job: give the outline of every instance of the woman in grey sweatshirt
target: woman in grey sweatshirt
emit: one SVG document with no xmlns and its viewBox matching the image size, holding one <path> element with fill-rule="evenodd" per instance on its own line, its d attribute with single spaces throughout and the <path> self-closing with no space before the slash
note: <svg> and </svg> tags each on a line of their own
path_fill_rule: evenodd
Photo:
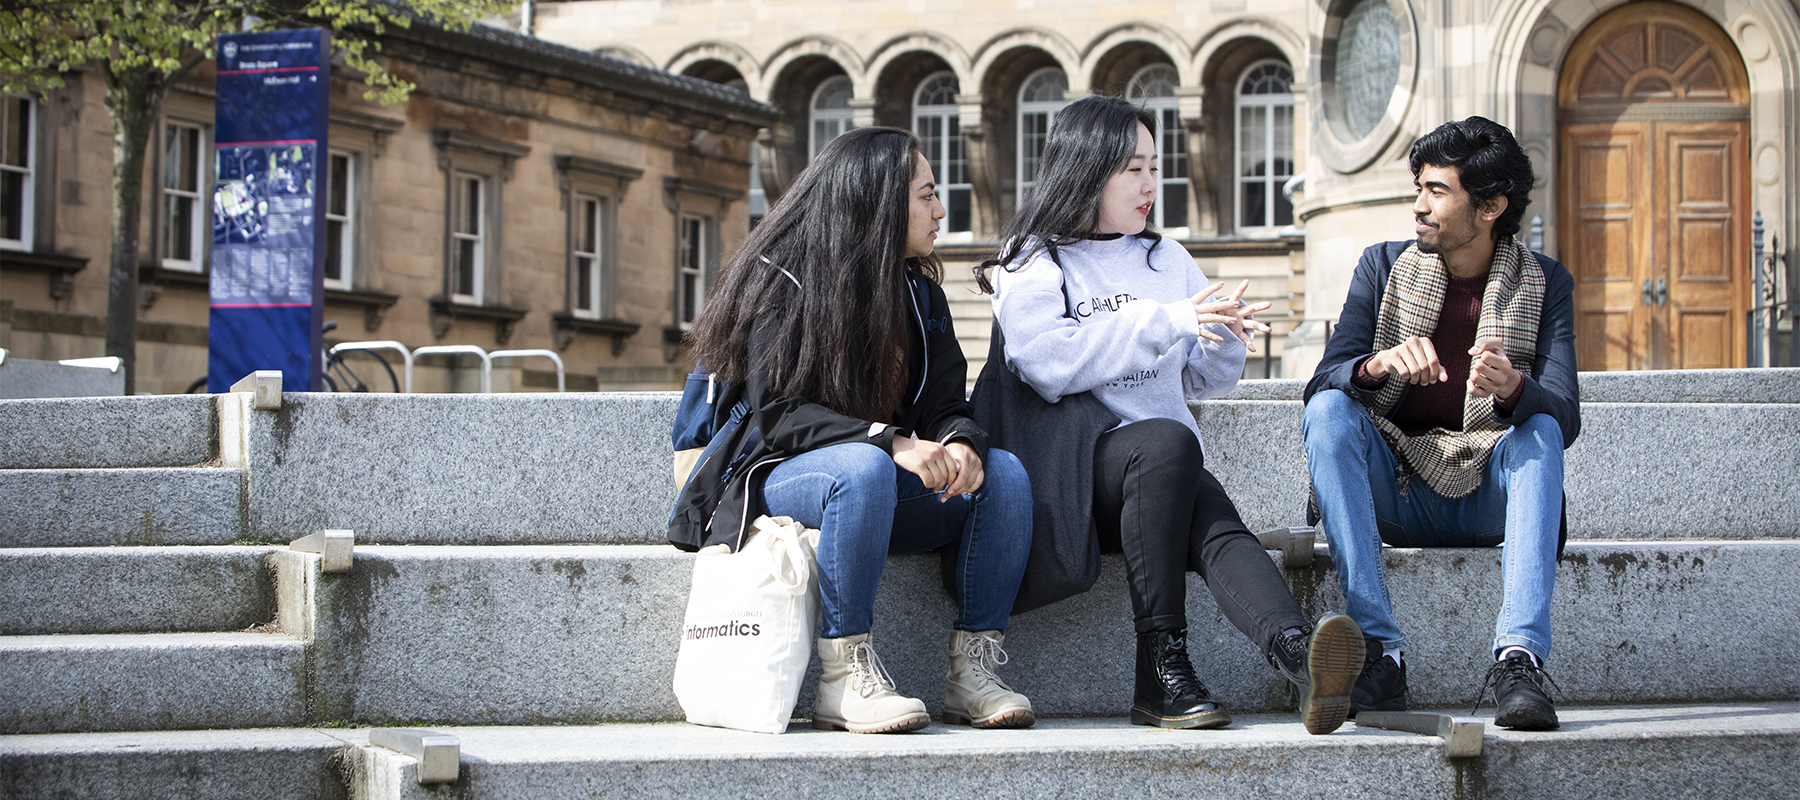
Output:
<svg viewBox="0 0 1800 800">
<path fill-rule="evenodd" d="M 1302 720 L 1310 733 L 1328 733 L 1341 725 L 1349 709 L 1349 692 L 1363 663 L 1363 639 L 1354 621 L 1332 613 L 1309 625 L 1283 580 L 1210 471 L 1188 401 L 1223 395 L 1236 384 L 1255 333 L 1268 330 L 1251 315 L 1269 306 L 1241 301 L 1247 282 L 1226 297 L 1203 275 L 1185 248 L 1146 229 L 1157 185 L 1153 117 L 1121 99 L 1090 95 L 1060 111 L 1049 134 L 1036 185 L 1012 224 L 999 257 L 979 269 L 982 286 L 991 293 L 1006 369 L 1050 404 L 1087 392 L 1120 420 L 1117 426 L 1080 445 L 1093 447 L 1091 513 L 1101 550 L 1124 552 L 1138 640 L 1132 723 L 1175 728 L 1211 728 L 1230 724 L 1229 712 L 1200 682 L 1187 652 L 1185 573 L 1192 569 L 1205 579 L 1220 609 L 1300 691 Z M 1061 491 L 1048 476 L 1058 470 L 1022 458 L 1035 492 Z"/>
</svg>

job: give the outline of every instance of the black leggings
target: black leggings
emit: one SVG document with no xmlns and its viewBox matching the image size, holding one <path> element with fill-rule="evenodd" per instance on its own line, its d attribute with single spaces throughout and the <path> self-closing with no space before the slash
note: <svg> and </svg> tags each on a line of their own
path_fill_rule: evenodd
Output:
<svg viewBox="0 0 1800 800">
<path fill-rule="evenodd" d="M 1227 618 L 1265 652 L 1279 631 L 1308 625 L 1281 574 L 1244 524 L 1216 478 L 1206 469 L 1199 441 L 1186 426 L 1173 420 L 1153 419 L 1128 424 L 1100 436 L 1096 444 L 1094 512 L 1103 550 L 1124 552 L 1137 633 L 1186 629 L 1186 571 L 1199 572 Z"/>
</svg>

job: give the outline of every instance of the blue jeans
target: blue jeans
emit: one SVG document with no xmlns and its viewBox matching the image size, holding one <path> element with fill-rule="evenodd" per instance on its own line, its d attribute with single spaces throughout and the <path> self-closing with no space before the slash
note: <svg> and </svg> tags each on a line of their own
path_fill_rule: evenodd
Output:
<svg viewBox="0 0 1800 800">
<path fill-rule="evenodd" d="M 1555 575 L 1564 475 L 1563 444 L 1560 428 L 1549 415 L 1535 414 L 1505 433 L 1490 456 L 1482 485 L 1462 498 L 1443 498 L 1418 476 L 1410 477 L 1403 491 L 1396 480 L 1396 459 L 1362 404 L 1337 389 L 1316 393 L 1304 409 L 1303 435 L 1310 474 L 1347 612 L 1369 638 L 1378 639 L 1387 649 L 1404 649 L 1405 639 L 1393 617 L 1380 554 L 1383 541 L 1395 547 L 1491 547 L 1503 543 L 1503 600 L 1495 629 L 1494 652 L 1518 645 L 1543 660 L 1551 650 L 1549 612 Z"/>
<path fill-rule="evenodd" d="M 1002 450 L 992 448 L 984 465 L 984 482 L 976 492 L 943 501 L 915 475 L 897 467 L 889 453 L 874 445 L 855 443 L 821 448 L 779 463 L 764 483 L 760 494 L 769 515 L 786 516 L 821 532 L 818 557 L 822 604 L 822 638 L 838 638 L 870 632 L 878 584 L 888 555 L 926 552 L 954 543 L 957 549 L 954 592 L 959 611 L 953 627 L 968 631 L 1004 630 L 1025 569 L 1032 536 L 1030 481 L 1017 458 Z"/>
</svg>

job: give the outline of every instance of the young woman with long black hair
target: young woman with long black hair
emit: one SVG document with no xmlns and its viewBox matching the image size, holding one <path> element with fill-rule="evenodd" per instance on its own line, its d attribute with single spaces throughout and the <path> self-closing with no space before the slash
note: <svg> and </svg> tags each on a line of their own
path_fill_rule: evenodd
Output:
<svg viewBox="0 0 1800 800">
<path fill-rule="evenodd" d="M 983 727 L 1027 727 L 1035 722 L 1030 702 L 1000 681 L 994 670 L 1007 659 L 1000 647 L 1031 539 L 1030 489 L 1022 466 L 1007 452 L 989 449 L 965 399 L 966 363 L 954 334 L 933 248 L 939 219 L 945 216 L 929 166 L 910 132 L 876 127 L 853 130 L 829 142 L 728 262 L 693 332 L 699 362 L 750 402 L 761 441 L 731 465 L 701 465 L 679 498 L 670 540 L 691 547 L 733 542 L 759 510 L 821 530 L 817 556 L 822 598 L 821 673 L 813 726 L 871 733 L 916 730 L 930 723 L 923 702 L 898 694 L 869 641 L 877 585 L 888 555 L 955 547 L 954 591 L 959 611 L 951 635 L 943 719 Z M 729 394 L 720 407 L 734 405 L 740 395 Z"/>
<path fill-rule="evenodd" d="M 1067 443 L 1067 447 L 1092 449 L 1091 512 L 1102 549 L 1124 552 L 1137 637 L 1133 723 L 1176 728 L 1210 728 L 1230 724 L 1229 712 L 1198 679 L 1187 652 L 1185 572 L 1200 573 L 1221 610 L 1300 691 L 1302 721 L 1312 734 L 1335 731 L 1348 713 L 1350 689 L 1363 663 L 1363 639 L 1354 622 L 1337 613 L 1309 625 L 1278 572 L 1206 465 L 1200 435 L 1187 401 L 1223 395 L 1238 382 L 1255 332 L 1268 330 L 1250 316 L 1268 303 L 1246 304 L 1241 299 L 1248 282 L 1222 298 L 1183 247 L 1147 229 L 1157 185 L 1153 116 L 1119 98 L 1089 96 L 1060 111 L 1051 128 L 1033 192 L 1017 214 L 999 254 L 976 271 L 984 290 L 990 291 L 1005 352 L 991 353 L 1047 402 L 1090 392 L 1120 423 L 1093 439 Z M 1026 463 L 1039 496 L 1085 487 L 1045 485 L 1036 463 Z M 1066 530 L 1088 531 L 1087 521 Z"/>
</svg>

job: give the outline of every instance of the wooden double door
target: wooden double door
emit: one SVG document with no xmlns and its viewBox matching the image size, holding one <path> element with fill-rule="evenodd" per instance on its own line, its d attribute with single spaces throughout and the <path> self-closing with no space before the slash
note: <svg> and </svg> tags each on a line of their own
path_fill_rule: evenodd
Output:
<svg viewBox="0 0 1800 800">
<path fill-rule="evenodd" d="M 1744 315 L 1749 303 L 1749 133 L 1747 81 L 1740 58 L 1724 33 L 1697 12 L 1669 3 L 1642 3 L 1625 6 L 1598 19 L 1578 40 L 1565 66 L 1560 93 L 1559 251 L 1574 277 L 1578 364 L 1588 370 L 1733 367 L 1745 364 Z"/>
</svg>

